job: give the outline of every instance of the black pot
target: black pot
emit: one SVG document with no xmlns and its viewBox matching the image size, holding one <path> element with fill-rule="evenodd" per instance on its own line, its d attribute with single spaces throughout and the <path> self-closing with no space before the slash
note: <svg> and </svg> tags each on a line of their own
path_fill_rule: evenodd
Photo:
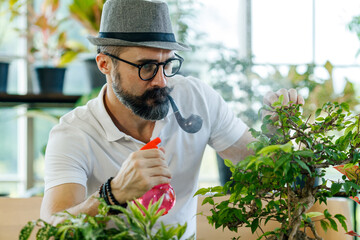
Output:
<svg viewBox="0 0 360 240">
<path fill-rule="evenodd" d="M 91 58 L 92 59 L 87 59 L 84 61 L 88 75 L 88 76 L 90 83 L 90 87 L 91 89 L 95 89 L 103 86 L 106 82 L 106 76 L 99 70 L 95 59 Z"/>
<path fill-rule="evenodd" d="M 8 78 L 9 64 L 10 63 L 0 62 L 0 93 L 5 93 L 7 89 Z"/>
<path fill-rule="evenodd" d="M 40 92 L 45 94 L 52 93 L 61 93 L 63 92 L 63 88 L 66 68 L 46 67 L 38 67 L 34 70 L 36 70 L 38 80 L 40 89 Z"/>
</svg>

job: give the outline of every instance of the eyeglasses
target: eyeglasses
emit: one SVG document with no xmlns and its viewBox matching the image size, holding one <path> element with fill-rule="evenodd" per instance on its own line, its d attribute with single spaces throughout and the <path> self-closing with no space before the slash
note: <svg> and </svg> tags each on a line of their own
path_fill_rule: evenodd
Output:
<svg viewBox="0 0 360 240">
<path fill-rule="evenodd" d="M 148 81 L 152 79 L 156 76 L 157 73 L 160 65 L 163 65 L 163 72 L 166 77 L 171 77 L 177 74 L 179 71 L 184 60 L 182 57 L 175 53 L 176 58 L 171 58 L 167 60 L 164 62 L 148 62 L 139 65 L 125 60 L 106 52 L 102 53 L 110 57 L 128 64 L 136 67 L 139 69 L 138 72 L 140 79 L 144 81 Z"/>
</svg>

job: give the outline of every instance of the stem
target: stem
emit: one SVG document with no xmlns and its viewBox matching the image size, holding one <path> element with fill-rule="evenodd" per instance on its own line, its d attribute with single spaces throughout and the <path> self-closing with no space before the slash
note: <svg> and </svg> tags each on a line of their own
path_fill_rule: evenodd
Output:
<svg viewBox="0 0 360 240">
<path fill-rule="evenodd" d="M 296 239 L 296 235 L 298 231 L 301 224 L 302 217 L 302 214 L 306 212 L 306 210 L 312 207 L 315 201 L 315 198 L 309 192 L 309 195 L 299 200 L 297 204 L 297 209 L 292 213 L 294 217 L 293 216 L 292 226 L 289 225 L 289 229 L 291 229 L 291 231 L 289 234 L 289 240 L 294 240 Z M 313 184 L 313 182 L 309 183 L 312 184 Z M 306 205 L 306 207 L 303 206 Z"/>
<path fill-rule="evenodd" d="M 258 227 L 262 233 L 263 235 L 264 233 L 264 232 L 260 225 Z M 268 239 L 266 235 L 265 238 L 266 239 Z"/>
<path fill-rule="evenodd" d="M 310 225 L 309 226 L 312 232 L 317 240 L 323 240 L 317 233 L 316 228 L 315 230 L 315 226 L 313 222 L 312 222 L 308 224 Z"/>
</svg>

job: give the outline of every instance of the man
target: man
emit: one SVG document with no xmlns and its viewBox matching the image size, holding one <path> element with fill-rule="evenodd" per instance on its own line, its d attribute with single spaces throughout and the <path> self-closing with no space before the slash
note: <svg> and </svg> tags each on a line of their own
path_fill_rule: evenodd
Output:
<svg viewBox="0 0 360 240">
<path fill-rule="evenodd" d="M 164 2 L 140 0 L 107 0 L 103 9 L 99 37 L 89 37 L 89 41 L 98 46 L 97 65 L 101 72 L 106 75 L 107 82 L 96 99 L 92 100 L 85 106 L 77 108 L 64 116 L 51 132 L 45 158 L 45 192 L 41 210 L 41 218 L 55 224 L 62 220 L 52 214 L 66 210 L 73 214 L 82 212 L 93 215 L 97 214 L 99 192 L 99 187 L 111 177 L 110 184 L 115 201 L 109 200 L 111 204 L 122 204 L 139 197 L 158 184 L 171 183 L 176 193 L 176 205 L 160 220 L 167 224 L 188 222 L 188 228 L 184 238 L 192 235 L 196 229 L 196 209 L 197 199 L 193 197 L 197 189 L 197 183 L 202 156 L 207 143 L 211 146 L 224 158 L 237 162 L 250 153 L 245 146 L 253 140 L 246 125 L 232 113 L 219 95 L 211 88 L 197 79 L 176 75 L 183 60 L 175 51 L 190 50 L 186 45 L 176 42 L 171 27 L 167 6 Z M 178 124 L 168 99 L 169 94 L 173 98 L 183 116 L 186 117 L 194 113 L 203 119 L 202 129 L 195 133 L 186 133 Z M 268 93 L 263 102 L 269 105 L 284 94 L 285 102 L 291 101 L 302 104 L 303 100 L 295 91 L 283 89 L 276 93 Z M 159 136 L 162 141 L 160 149 L 139 150 L 144 144 Z"/>
</svg>

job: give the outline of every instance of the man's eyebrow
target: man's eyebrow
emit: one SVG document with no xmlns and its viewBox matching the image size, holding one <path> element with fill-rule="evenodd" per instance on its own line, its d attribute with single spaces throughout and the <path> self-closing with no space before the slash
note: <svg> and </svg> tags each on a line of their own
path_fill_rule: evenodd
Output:
<svg viewBox="0 0 360 240">
<path fill-rule="evenodd" d="M 160 62 L 156 59 L 142 59 L 135 61 L 139 64 L 141 64 L 153 62 Z M 166 61 L 170 59 L 172 59 L 176 57 L 174 54 L 173 56 L 172 56 L 165 60 Z"/>
<path fill-rule="evenodd" d="M 155 59 L 142 59 L 135 61 L 140 64 L 152 62 L 159 62 Z"/>
</svg>

